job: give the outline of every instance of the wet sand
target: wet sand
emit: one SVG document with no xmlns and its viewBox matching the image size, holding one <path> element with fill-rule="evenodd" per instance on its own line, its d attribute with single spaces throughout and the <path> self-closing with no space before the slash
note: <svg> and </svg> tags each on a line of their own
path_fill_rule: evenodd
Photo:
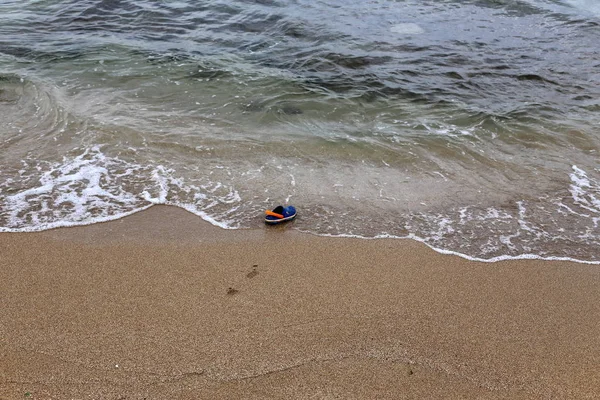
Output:
<svg viewBox="0 0 600 400">
<path fill-rule="evenodd" d="M 0 398 L 150 399 L 323 398 L 358 399 L 458 398 L 465 399 L 600 399 L 600 266 L 535 260 L 488 263 L 474 262 L 434 252 L 422 244 L 408 240 L 368 240 L 314 237 L 281 227 L 236 231 L 218 229 L 179 208 L 159 206 L 120 220 L 91 226 L 21 234 L 0 234 Z"/>
</svg>

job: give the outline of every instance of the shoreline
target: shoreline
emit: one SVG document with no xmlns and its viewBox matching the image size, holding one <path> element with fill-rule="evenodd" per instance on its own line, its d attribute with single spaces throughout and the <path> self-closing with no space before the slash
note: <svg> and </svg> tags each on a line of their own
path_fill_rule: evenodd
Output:
<svg viewBox="0 0 600 400">
<path fill-rule="evenodd" d="M 438 253 L 444 255 L 456 256 L 469 261 L 485 263 L 495 263 L 505 261 L 532 260 L 549 261 L 561 261 L 593 265 L 600 265 L 600 260 L 587 260 L 570 257 L 548 256 L 543 256 L 529 253 L 521 254 L 516 256 L 506 255 L 501 255 L 488 258 L 482 258 L 462 253 L 458 251 L 437 247 L 426 242 L 426 240 L 412 233 L 404 237 L 384 234 L 372 237 L 348 234 L 333 235 L 297 230 L 297 234 L 328 238 L 333 238 L 367 240 L 409 240 L 417 242 Z M 178 205 L 172 205 L 156 204 L 137 210 L 114 217 L 108 217 L 102 220 L 98 220 L 93 222 L 69 225 L 59 225 L 37 230 L 30 230 L 24 231 L 0 230 L 0 235 L 7 234 L 36 234 L 50 231 L 70 229 L 74 228 L 79 229 L 96 225 L 100 225 L 121 220 L 155 207 L 162 208 L 176 208 L 191 214 L 190 219 L 199 218 L 212 227 L 227 231 L 257 231 L 262 230 L 262 224 L 257 224 L 252 228 L 239 228 L 231 227 L 216 221 L 212 217 L 199 215 Z"/>
<path fill-rule="evenodd" d="M 178 207 L 155 206 L 113 222 L 30 233 L 0 233 L 0 296 L 3 310 L 0 314 L 1 351 L 0 398 L 77 398 L 342 398 L 593 398 L 600 393 L 600 268 L 596 265 L 534 259 L 485 263 L 439 253 L 412 239 L 357 239 L 306 235 L 284 226 L 253 230 L 223 230 Z"/>
</svg>

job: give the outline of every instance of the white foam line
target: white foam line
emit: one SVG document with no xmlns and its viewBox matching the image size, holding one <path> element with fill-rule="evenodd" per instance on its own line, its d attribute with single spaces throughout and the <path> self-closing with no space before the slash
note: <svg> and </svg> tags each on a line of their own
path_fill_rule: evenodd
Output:
<svg viewBox="0 0 600 400">
<path fill-rule="evenodd" d="M 34 226 L 19 228 L 0 227 L 0 233 L 24 233 L 39 232 L 53 229 L 74 227 L 81 226 L 85 226 L 122 219 L 123 218 L 148 209 L 155 205 L 165 205 L 178 207 L 184 209 L 208 222 L 213 225 L 223 229 L 231 230 L 240 229 L 239 226 L 230 225 L 225 222 L 220 222 L 206 213 L 197 209 L 191 204 L 178 204 L 165 201 L 167 202 L 156 202 L 130 211 L 124 212 L 109 216 L 92 218 L 88 220 L 78 221 L 59 221 L 52 223 L 44 223 Z"/>
<path fill-rule="evenodd" d="M 39 225 L 21 228 L 16 228 L 0 227 L 0 233 L 5 233 L 37 232 L 60 228 L 67 228 L 71 227 L 92 225 L 98 223 L 113 221 L 126 217 L 147 209 L 155 204 L 151 204 L 130 211 L 124 212 L 109 216 L 93 218 L 88 220 L 78 221 L 59 221 L 52 223 L 43 223 Z"/>
<path fill-rule="evenodd" d="M 455 251 L 437 248 L 429 244 L 423 239 L 412 234 L 402 238 L 414 240 L 424 244 L 433 250 L 439 253 L 449 255 L 454 255 L 472 261 L 491 263 L 510 260 L 529 260 L 534 259 L 548 261 L 566 261 L 585 264 L 600 265 L 600 261 L 581 260 L 568 257 L 553 257 L 555 256 L 545 257 L 533 254 L 523 254 L 515 256 L 502 255 L 486 259 L 469 256 Z M 403 237 L 396 237 L 401 238 Z"/>
<path fill-rule="evenodd" d="M 170 205 L 182 208 L 191 213 L 198 216 L 204 220 L 204 221 L 208 222 L 213 225 L 219 227 L 223 229 L 231 230 L 240 229 L 239 226 L 233 226 L 226 223 L 220 222 L 215 219 L 205 212 L 197 209 L 191 204 L 178 204 L 167 202 L 166 201 L 165 205 Z"/>
<path fill-rule="evenodd" d="M 583 264 L 600 265 L 600 261 L 583 260 L 567 257 L 545 257 L 533 254 L 523 254 L 515 256 L 504 255 L 494 257 L 487 259 L 470 256 L 459 252 L 435 247 L 428 243 L 424 239 L 412 234 L 405 236 L 397 236 L 384 234 L 371 237 L 359 236 L 361 235 L 343 234 L 336 235 L 330 234 L 322 234 L 301 230 L 300 232 L 322 237 L 343 238 L 352 238 L 368 240 L 389 239 L 405 239 L 414 240 L 424 244 L 431 249 L 441 254 L 448 255 L 453 255 L 472 261 L 488 263 L 492 263 L 511 260 L 531 260 L 533 259 L 547 261 L 565 261 L 579 263 Z"/>
</svg>

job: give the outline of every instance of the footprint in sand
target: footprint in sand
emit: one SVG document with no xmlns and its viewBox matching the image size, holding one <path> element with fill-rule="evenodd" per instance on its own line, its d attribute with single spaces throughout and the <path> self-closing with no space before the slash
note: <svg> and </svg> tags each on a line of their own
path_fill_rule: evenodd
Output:
<svg viewBox="0 0 600 400">
<path fill-rule="evenodd" d="M 252 271 L 251 271 L 245 275 L 249 279 L 251 279 L 257 276 L 259 274 L 258 270 L 257 272 L 258 264 L 254 264 L 253 267 Z M 227 295 L 234 295 L 240 292 L 239 291 L 239 290 L 232 287 L 229 287 L 227 290 Z"/>
<path fill-rule="evenodd" d="M 238 293 L 240 291 L 231 287 L 230 286 L 227 290 L 227 295 L 234 295 Z"/>
<path fill-rule="evenodd" d="M 260 273 L 257 271 L 258 265 L 256 264 L 254 265 L 253 266 L 253 270 L 246 275 L 247 278 L 251 279 L 258 275 Z"/>
</svg>

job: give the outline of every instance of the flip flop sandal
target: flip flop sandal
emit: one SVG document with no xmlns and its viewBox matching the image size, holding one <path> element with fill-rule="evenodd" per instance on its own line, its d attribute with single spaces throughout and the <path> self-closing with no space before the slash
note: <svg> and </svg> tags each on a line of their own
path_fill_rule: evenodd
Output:
<svg viewBox="0 0 600 400">
<path fill-rule="evenodd" d="M 265 223 L 272 225 L 292 220 L 296 217 L 296 209 L 292 206 L 288 206 L 284 207 L 280 205 L 272 210 L 268 210 L 265 212 L 266 216 L 265 219 Z"/>
</svg>

